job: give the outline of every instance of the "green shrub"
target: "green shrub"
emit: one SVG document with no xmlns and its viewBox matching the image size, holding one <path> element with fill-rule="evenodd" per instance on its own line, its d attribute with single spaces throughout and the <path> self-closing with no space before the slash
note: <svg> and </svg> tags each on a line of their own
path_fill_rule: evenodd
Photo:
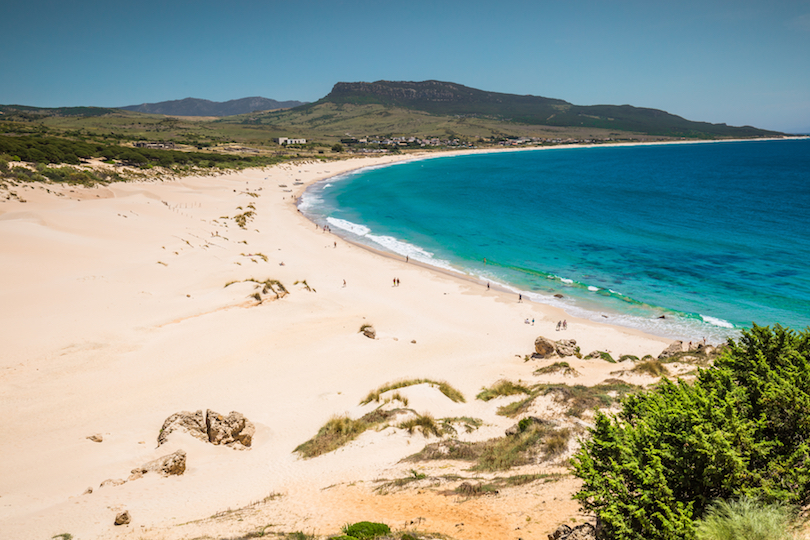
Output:
<svg viewBox="0 0 810 540">
<path fill-rule="evenodd" d="M 736 342 L 731 342 L 712 368 L 700 370 L 694 383 L 663 381 L 653 390 L 626 397 L 619 416 L 596 415 L 594 427 L 573 460 L 575 474 L 584 481 L 576 497 L 587 511 L 595 512 L 604 524 L 605 538 L 635 540 L 694 539 L 696 534 L 693 520 L 702 518 L 714 500 L 750 496 L 769 504 L 780 501 L 801 506 L 810 502 L 810 327 L 799 334 L 778 325 L 772 329 L 755 325 Z"/>
<path fill-rule="evenodd" d="M 359 540 L 370 539 L 389 534 L 391 532 L 389 526 L 385 525 L 387 524 L 364 521 L 345 526 L 343 529 L 344 534 L 355 538 Z"/>
<path fill-rule="evenodd" d="M 599 351 L 600 357 L 604 360 L 611 363 L 616 363 L 616 362 L 608 352 L 604 351 Z"/>
<path fill-rule="evenodd" d="M 795 538 L 792 531 L 795 527 L 795 513 L 788 505 L 782 504 L 765 505 L 745 496 L 738 500 L 726 501 L 717 501 L 709 507 L 704 518 L 696 523 L 696 540 L 787 540 Z"/>
</svg>

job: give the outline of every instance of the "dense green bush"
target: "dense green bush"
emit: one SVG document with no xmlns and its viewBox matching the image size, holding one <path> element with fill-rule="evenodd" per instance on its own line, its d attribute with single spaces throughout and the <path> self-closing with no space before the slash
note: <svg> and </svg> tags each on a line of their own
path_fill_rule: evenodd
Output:
<svg viewBox="0 0 810 540">
<path fill-rule="evenodd" d="M 575 472 L 585 483 L 575 497 L 602 520 L 606 538 L 639 540 L 690 539 L 695 538 L 694 520 L 703 517 L 713 501 L 750 496 L 766 504 L 780 501 L 801 505 L 810 502 L 810 328 L 798 333 L 777 325 L 772 329 L 755 325 L 719 357 L 712 368 L 701 370 L 694 384 L 664 380 L 655 390 L 627 397 L 617 418 L 598 413 L 590 436 L 573 459 Z"/>
<path fill-rule="evenodd" d="M 348 536 L 355 538 L 359 540 L 375 538 L 376 537 L 386 535 L 390 533 L 390 528 L 386 524 L 364 521 L 345 526 L 343 532 Z"/>
</svg>

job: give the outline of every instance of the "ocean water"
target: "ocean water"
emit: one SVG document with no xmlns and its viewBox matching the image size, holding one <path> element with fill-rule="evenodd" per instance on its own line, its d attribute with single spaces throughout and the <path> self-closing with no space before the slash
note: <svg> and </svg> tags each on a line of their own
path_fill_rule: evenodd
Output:
<svg viewBox="0 0 810 540">
<path fill-rule="evenodd" d="M 507 287 L 535 301 L 561 306 L 573 315 L 635 328 L 670 338 L 722 342 L 753 322 L 762 325 L 778 324 L 802 329 L 810 325 L 810 139 L 794 140 L 574 148 L 439 157 L 362 170 L 326 180 L 309 188 L 298 206 L 308 217 L 349 239 Z"/>
</svg>

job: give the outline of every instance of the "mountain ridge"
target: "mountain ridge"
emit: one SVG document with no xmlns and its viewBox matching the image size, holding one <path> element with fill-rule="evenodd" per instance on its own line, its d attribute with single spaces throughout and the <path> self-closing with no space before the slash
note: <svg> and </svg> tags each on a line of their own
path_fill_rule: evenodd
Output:
<svg viewBox="0 0 810 540">
<path fill-rule="evenodd" d="M 508 94 L 481 90 L 450 82 L 431 80 L 418 82 L 381 80 L 373 82 L 337 82 L 327 96 L 315 102 L 296 107 L 292 110 L 311 110 L 321 104 L 381 105 L 385 107 L 397 107 L 439 115 L 495 118 L 504 121 L 530 125 L 597 128 L 641 133 L 671 137 L 686 137 L 693 138 L 782 136 L 782 133 L 745 126 L 739 127 L 688 120 L 662 110 L 624 105 L 600 105 L 580 106 L 558 99 L 539 96 Z"/>
<path fill-rule="evenodd" d="M 197 98 L 186 98 L 179 100 L 173 100 L 154 103 L 147 103 L 118 107 L 119 109 L 152 114 L 160 114 L 176 116 L 230 116 L 260 111 L 292 108 L 307 104 L 304 102 L 292 100 L 288 101 L 278 101 L 273 99 L 255 96 L 220 102 Z"/>
</svg>

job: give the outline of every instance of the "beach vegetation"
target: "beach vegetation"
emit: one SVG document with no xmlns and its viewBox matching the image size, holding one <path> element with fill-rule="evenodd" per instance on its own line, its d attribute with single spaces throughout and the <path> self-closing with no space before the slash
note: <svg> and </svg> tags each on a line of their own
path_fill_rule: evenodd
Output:
<svg viewBox="0 0 810 540">
<path fill-rule="evenodd" d="M 388 525 L 381 523 L 364 521 L 348 525 L 348 524 L 342 528 L 342 532 L 348 536 L 360 540 L 371 539 L 390 534 L 391 531 Z"/>
<path fill-rule="evenodd" d="M 696 523 L 695 531 L 697 540 L 792 540 L 798 538 L 797 531 L 800 524 L 796 509 L 784 503 L 765 504 L 749 497 L 744 496 L 739 499 L 729 501 L 719 500 L 712 503 L 705 516 Z"/>
<path fill-rule="evenodd" d="M 619 359 L 619 362 L 623 362 L 629 360 L 634 362 L 638 362 L 639 358 L 638 357 L 633 355 L 625 354 L 626 355 L 621 355 Z"/>
<path fill-rule="evenodd" d="M 425 438 L 431 436 L 441 437 L 444 431 L 430 413 L 425 413 L 420 415 L 419 414 L 400 423 L 398 427 L 405 430 L 410 434 L 414 434 L 414 431 L 420 431 Z"/>
<path fill-rule="evenodd" d="M 405 459 L 409 461 L 452 460 L 472 462 L 470 470 L 488 472 L 507 470 L 514 467 L 533 463 L 541 456 L 548 458 L 556 456 L 565 450 L 573 433 L 569 428 L 555 429 L 551 424 L 528 419 L 525 423 L 519 424 L 520 428 L 516 434 L 477 442 L 466 442 L 455 439 L 447 439 L 427 445 L 419 452 Z"/>
<path fill-rule="evenodd" d="M 528 411 L 535 399 L 541 396 L 552 395 L 557 402 L 569 405 L 565 415 L 576 417 L 581 417 L 584 412 L 598 408 L 606 408 L 611 406 L 625 395 L 638 391 L 641 387 L 616 379 L 608 379 L 597 385 L 590 387 L 582 385 L 550 384 L 538 384 L 532 386 L 530 394 L 524 399 L 499 407 L 496 414 L 513 417 Z"/>
<path fill-rule="evenodd" d="M 561 372 L 565 376 L 569 376 L 578 377 L 580 374 L 567 362 L 561 361 L 563 362 L 555 362 L 547 366 L 538 369 L 534 371 L 534 375 L 541 375 Z"/>
<path fill-rule="evenodd" d="M 669 375 L 668 369 L 658 359 L 656 359 L 640 362 L 630 371 L 634 373 L 645 374 L 654 377 L 660 377 Z"/>
<path fill-rule="evenodd" d="M 302 284 L 307 291 L 312 292 L 313 290 L 308 284 L 306 280 L 298 280 L 294 282 L 294 285 L 301 284 Z M 360 331 L 361 333 L 364 329 L 362 326 Z M 369 325 L 365 325 L 363 326 L 370 327 L 370 325 Z"/>
<path fill-rule="evenodd" d="M 452 435 L 456 435 L 457 433 L 455 426 L 459 424 L 463 427 L 466 433 L 471 433 L 483 425 L 483 421 L 478 418 L 468 417 L 450 417 L 438 419 L 442 426 L 442 431 L 447 434 Z"/>
<path fill-rule="evenodd" d="M 732 512 L 715 501 L 732 501 L 747 497 L 764 505 L 783 504 L 802 506 L 810 504 L 810 327 L 799 333 L 777 325 L 773 328 L 754 325 L 735 342 L 731 340 L 711 367 L 700 369 L 694 382 L 664 380 L 652 389 L 624 397 L 621 411 L 615 414 L 596 413 L 594 424 L 572 462 L 575 473 L 584 483 L 576 496 L 585 510 L 596 514 L 604 525 L 605 537 L 635 540 L 696 539 L 700 521 L 714 514 L 728 520 Z"/>
<path fill-rule="evenodd" d="M 616 363 L 616 360 L 612 358 L 612 357 L 609 352 L 603 351 L 599 351 L 599 354 L 602 360 L 612 363 Z"/>
<path fill-rule="evenodd" d="M 248 210 L 236 215 L 232 218 L 237 225 L 241 228 L 247 230 L 247 224 L 252 220 L 256 213 L 256 212 L 252 210 Z"/>
<path fill-rule="evenodd" d="M 395 413 L 394 411 L 384 411 L 379 408 L 357 419 L 353 419 L 347 415 L 332 417 L 318 432 L 316 436 L 295 448 L 294 452 L 298 453 L 305 458 L 312 458 L 332 451 L 352 441 L 365 431 L 385 424 Z"/>
<path fill-rule="evenodd" d="M 529 394 L 530 390 L 524 386 L 507 380 L 496 381 L 490 388 L 483 388 L 481 392 L 476 397 L 476 399 L 487 401 L 500 396 L 507 396 L 521 394 Z"/>
<path fill-rule="evenodd" d="M 364 405 L 374 401 L 379 403 L 381 394 L 391 390 L 422 384 L 438 387 L 439 391 L 454 402 L 466 402 L 463 394 L 444 381 L 436 381 L 428 379 L 408 379 L 388 383 L 369 393 L 359 404 Z M 365 327 L 361 327 L 361 333 Z"/>
</svg>

